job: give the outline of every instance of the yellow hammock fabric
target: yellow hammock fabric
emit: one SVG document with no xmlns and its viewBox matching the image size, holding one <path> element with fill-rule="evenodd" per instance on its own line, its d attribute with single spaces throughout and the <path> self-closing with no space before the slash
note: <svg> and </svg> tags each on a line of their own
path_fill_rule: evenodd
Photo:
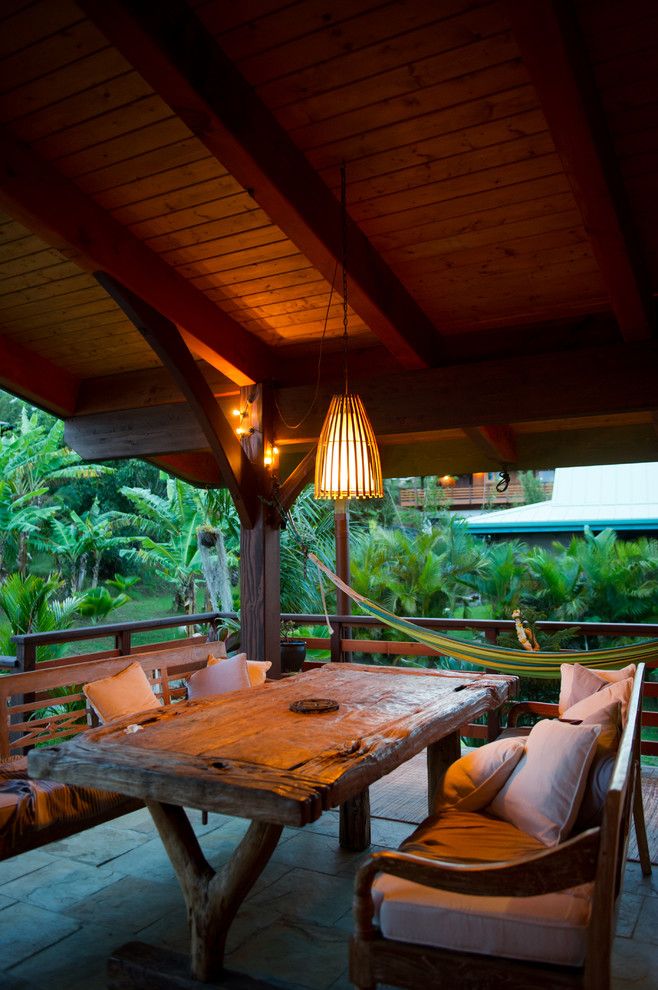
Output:
<svg viewBox="0 0 658 990">
<path fill-rule="evenodd" d="M 313 554 L 309 553 L 309 557 L 316 565 L 336 586 L 350 597 L 366 614 L 376 617 L 391 628 L 444 655 L 504 673 L 543 678 L 556 678 L 560 676 L 559 665 L 563 663 L 576 663 L 593 668 L 613 668 L 633 663 L 658 661 L 658 640 L 654 639 L 627 646 L 581 652 L 543 652 L 531 653 L 521 650 L 510 649 L 478 642 L 463 642 L 438 631 L 424 628 L 406 619 L 401 618 L 372 602 L 352 589 Z"/>
</svg>

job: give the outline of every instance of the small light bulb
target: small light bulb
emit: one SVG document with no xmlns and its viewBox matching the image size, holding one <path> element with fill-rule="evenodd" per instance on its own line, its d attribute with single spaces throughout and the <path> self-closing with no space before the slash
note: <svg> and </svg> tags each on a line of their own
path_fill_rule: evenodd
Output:
<svg viewBox="0 0 658 990">
<path fill-rule="evenodd" d="M 240 417 L 241 415 L 241 413 L 239 409 L 234 408 L 232 411 L 232 415 L 235 417 Z"/>
<path fill-rule="evenodd" d="M 237 436 L 240 437 L 245 433 L 244 429 L 240 426 L 235 431 Z"/>
<path fill-rule="evenodd" d="M 272 449 L 272 451 L 274 455 L 278 455 L 279 451 L 278 447 L 274 446 Z"/>
</svg>

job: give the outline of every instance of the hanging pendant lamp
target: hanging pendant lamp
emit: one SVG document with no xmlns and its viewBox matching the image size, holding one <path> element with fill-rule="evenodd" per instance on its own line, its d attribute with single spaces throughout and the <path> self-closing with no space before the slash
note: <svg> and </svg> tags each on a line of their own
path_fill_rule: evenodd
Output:
<svg viewBox="0 0 658 990">
<path fill-rule="evenodd" d="M 346 231 L 347 225 L 345 164 L 341 163 L 342 272 L 343 300 L 344 388 L 342 393 L 333 396 L 319 437 L 315 469 L 315 499 L 382 498 L 384 493 L 380 457 L 375 435 L 360 397 L 349 391 L 347 362 L 348 350 L 348 302 L 346 260 Z"/>
</svg>

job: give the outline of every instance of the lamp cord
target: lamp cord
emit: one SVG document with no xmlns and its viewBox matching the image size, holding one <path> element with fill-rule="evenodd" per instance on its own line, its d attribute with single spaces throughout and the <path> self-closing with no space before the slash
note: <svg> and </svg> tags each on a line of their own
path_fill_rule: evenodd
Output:
<svg viewBox="0 0 658 990">
<path fill-rule="evenodd" d="M 274 403 L 279 417 L 288 430 L 296 430 L 307 420 L 311 413 L 318 397 L 321 377 L 321 366 L 323 354 L 323 348 L 326 336 L 329 315 L 332 303 L 333 296 L 338 265 L 337 261 L 334 268 L 327 306 L 325 314 L 317 366 L 316 382 L 313 397 L 307 411 L 297 423 L 293 424 L 287 421 L 281 410 L 275 395 L 274 396 Z"/>
</svg>

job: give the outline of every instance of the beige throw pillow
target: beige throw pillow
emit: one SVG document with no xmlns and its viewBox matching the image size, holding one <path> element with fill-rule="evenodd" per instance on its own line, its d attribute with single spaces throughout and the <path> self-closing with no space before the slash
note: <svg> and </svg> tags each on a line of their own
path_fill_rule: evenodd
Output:
<svg viewBox="0 0 658 990">
<path fill-rule="evenodd" d="M 252 687 L 258 686 L 266 682 L 266 673 L 270 670 L 272 665 L 271 661 L 258 661 L 248 660 L 245 653 L 236 655 L 242 657 L 246 660 L 248 674 L 250 683 Z M 216 657 L 209 654 L 207 664 L 210 667 L 222 663 L 227 657 Z"/>
<path fill-rule="evenodd" d="M 619 670 L 607 670 L 584 668 L 578 664 L 561 664 L 561 680 L 559 701 L 558 706 L 560 715 L 563 715 L 566 710 L 589 694 L 594 693 L 607 684 L 633 678 L 636 672 L 636 665 L 632 664 Z M 596 682 L 589 681 L 593 686 L 591 691 L 583 691 L 582 688 L 585 682 L 583 677 L 579 680 L 580 688 L 575 691 L 573 687 L 574 683 L 574 674 L 576 668 L 587 671 L 588 675 L 598 678 L 600 686 L 596 687 Z"/>
<path fill-rule="evenodd" d="M 436 814 L 448 807 L 474 813 L 489 804 L 509 777 L 521 758 L 525 749 L 525 739 L 501 739 L 485 745 L 474 750 L 458 760 L 449 767 L 438 785 L 435 797 L 433 811 Z"/>
<path fill-rule="evenodd" d="M 536 838 L 547 846 L 556 845 L 570 833 L 579 810 L 590 766 L 593 759 L 600 730 L 599 725 L 574 725 L 553 720 L 542 720 L 534 726 L 526 740 L 525 753 L 507 781 L 489 806 L 487 811 Z"/>
<path fill-rule="evenodd" d="M 561 717 L 565 719 L 583 721 L 608 706 L 619 703 L 621 707 L 621 726 L 625 726 L 628 706 L 633 686 L 633 681 L 630 677 L 626 679 L 608 684 L 596 693 L 585 698 L 568 708 Z"/>
<path fill-rule="evenodd" d="M 114 675 L 84 684 L 83 691 L 100 720 L 105 722 L 162 706 L 161 701 L 154 693 L 145 672 L 138 662 L 134 662 L 122 671 Z"/>
</svg>

